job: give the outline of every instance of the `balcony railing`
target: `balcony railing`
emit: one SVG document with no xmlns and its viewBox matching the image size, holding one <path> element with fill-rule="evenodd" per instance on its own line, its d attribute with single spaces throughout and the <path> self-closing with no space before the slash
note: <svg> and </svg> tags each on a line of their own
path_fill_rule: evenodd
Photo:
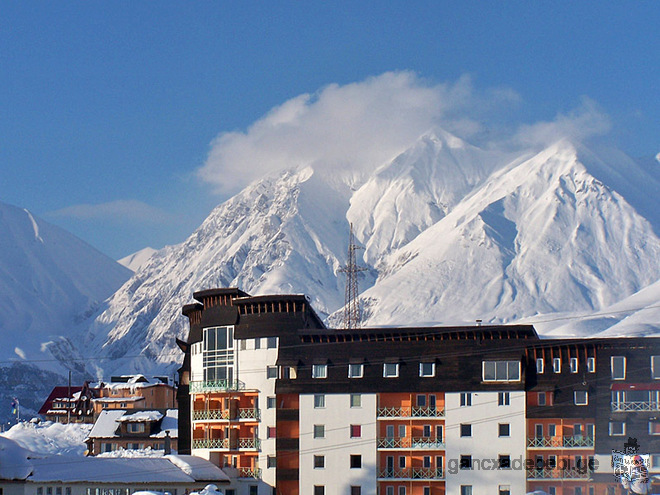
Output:
<svg viewBox="0 0 660 495">
<path fill-rule="evenodd" d="M 532 469 L 528 470 L 527 479 L 557 479 L 568 480 L 577 479 L 581 480 L 588 479 L 592 476 L 592 472 L 586 469 L 579 469 L 575 468 L 567 469 L 549 469 L 546 468 L 542 469 Z"/>
<path fill-rule="evenodd" d="M 444 410 L 436 407 L 379 407 L 377 411 L 379 418 L 393 418 L 397 417 L 416 418 L 439 418 L 444 417 Z"/>
<path fill-rule="evenodd" d="M 239 380 L 218 380 L 214 381 L 194 381 L 190 382 L 190 393 L 213 392 L 232 391 L 245 390 L 245 383 Z"/>
<path fill-rule="evenodd" d="M 245 449 L 250 450 L 258 450 L 260 447 L 260 440 L 255 438 L 240 438 L 232 443 L 228 437 L 223 439 L 194 439 L 192 443 L 192 449 L 212 449 L 235 450 Z"/>
<path fill-rule="evenodd" d="M 660 411 L 660 402 L 654 401 L 627 401 L 625 402 L 611 402 L 611 408 L 612 412 L 622 412 L 645 411 Z"/>
<path fill-rule="evenodd" d="M 378 470 L 378 479 L 399 480 L 413 480 L 417 479 L 421 480 L 436 479 L 444 479 L 444 473 L 442 468 L 404 468 L 402 469 L 387 468 Z"/>
<path fill-rule="evenodd" d="M 259 468 L 238 468 L 238 478 L 248 478 L 261 479 L 262 474 L 262 470 Z"/>
<path fill-rule="evenodd" d="M 240 420 L 253 420 L 260 421 L 260 410 L 255 408 L 246 408 L 244 409 L 238 409 L 232 417 L 230 414 L 230 410 L 226 409 L 222 410 L 217 409 L 201 410 L 193 410 L 193 421 L 202 420 L 223 420 L 227 421 Z"/>
<path fill-rule="evenodd" d="M 567 436 L 539 437 L 529 438 L 527 444 L 528 448 L 594 448 L 594 439 L 591 437 L 576 435 L 574 436 Z"/>
<path fill-rule="evenodd" d="M 382 449 L 424 449 L 445 450 L 445 445 L 443 441 L 432 438 L 422 437 L 417 438 L 403 437 L 385 437 L 383 438 L 378 438 L 377 443 L 377 448 Z"/>
<path fill-rule="evenodd" d="M 238 419 L 249 419 L 260 420 L 260 410 L 257 408 L 242 408 L 238 410 Z"/>
</svg>

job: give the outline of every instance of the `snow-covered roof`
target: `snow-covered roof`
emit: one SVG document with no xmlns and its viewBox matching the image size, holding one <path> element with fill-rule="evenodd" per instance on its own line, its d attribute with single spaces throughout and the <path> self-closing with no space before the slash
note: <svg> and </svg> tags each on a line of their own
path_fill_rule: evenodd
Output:
<svg viewBox="0 0 660 495">
<path fill-rule="evenodd" d="M 119 409 L 113 410 L 105 410 L 101 412 L 89 434 L 89 437 L 100 438 L 112 438 L 118 435 L 115 434 L 118 426 L 117 420 L 123 416 L 126 411 Z"/>
<path fill-rule="evenodd" d="M 202 481 L 229 481 L 228 477 L 221 469 L 204 459 L 188 456 L 178 456 L 130 458 L 105 458 L 62 455 L 35 455 L 8 438 L 0 437 L 0 479 L 9 480 L 24 480 L 41 483 L 45 482 L 146 483 L 152 482 L 169 483 L 186 483 Z"/>
<path fill-rule="evenodd" d="M 93 399 L 94 402 L 107 403 L 135 402 L 145 400 L 145 398 L 141 396 L 134 397 L 113 397 L 97 398 Z"/>
<path fill-rule="evenodd" d="M 128 421 L 157 421 L 162 419 L 159 431 L 149 436 L 155 438 L 166 437 L 166 431 L 169 431 L 171 438 L 178 438 L 178 410 L 174 409 L 168 409 L 165 415 L 158 411 L 139 411 L 133 412 L 121 409 L 115 409 L 102 411 L 89 434 L 90 438 L 115 438 L 120 436 L 116 432 L 120 423 Z"/>
<path fill-rule="evenodd" d="M 159 421 L 163 416 L 162 412 L 156 411 L 140 411 L 133 413 L 126 413 L 115 421 L 122 422 L 150 422 Z"/>
</svg>

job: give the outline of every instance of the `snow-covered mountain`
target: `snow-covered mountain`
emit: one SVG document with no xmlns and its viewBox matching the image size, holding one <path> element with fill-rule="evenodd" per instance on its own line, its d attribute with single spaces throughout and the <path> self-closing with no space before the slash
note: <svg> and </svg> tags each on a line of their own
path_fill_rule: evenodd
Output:
<svg viewBox="0 0 660 495">
<path fill-rule="evenodd" d="M 50 356 L 42 352 L 42 347 L 64 333 L 68 333 L 97 310 L 101 303 L 118 289 L 131 275 L 130 271 L 71 234 L 34 216 L 27 210 L 0 203 L 0 300 L 0 360 L 6 363 L 12 360 L 42 361 Z"/>
<path fill-rule="evenodd" d="M 365 247 L 362 263 L 368 270 L 360 281 L 367 325 L 467 323 L 477 320 L 505 322 L 547 314 L 600 311 L 660 280 L 659 198 L 660 174 L 615 151 L 603 157 L 580 145 L 563 140 L 539 152 L 526 151 L 511 155 L 479 149 L 445 132 L 437 131 L 424 135 L 406 151 L 359 180 L 310 166 L 266 177 L 216 208 L 184 243 L 158 251 L 102 308 L 83 344 L 86 353 L 109 357 L 96 372 L 172 370 L 181 357 L 173 338 L 186 336 L 186 319 L 180 315 L 181 306 L 191 301 L 193 291 L 219 286 L 238 286 L 253 294 L 280 292 L 306 293 L 319 312 L 327 316 L 343 306 L 344 278 L 337 270 L 345 263 L 348 225 L 352 221 L 358 241 Z M 329 317 L 330 324 L 338 324 L 340 312 Z M 603 326 L 596 331 L 618 331 Z"/>
<path fill-rule="evenodd" d="M 118 263 L 124 266 L 133 272 L 137 272 L 149 259 L 156 251 L 156 250 L 150 247 L 146 247 L 136 252 L 118 260 Z"/>
</svg>

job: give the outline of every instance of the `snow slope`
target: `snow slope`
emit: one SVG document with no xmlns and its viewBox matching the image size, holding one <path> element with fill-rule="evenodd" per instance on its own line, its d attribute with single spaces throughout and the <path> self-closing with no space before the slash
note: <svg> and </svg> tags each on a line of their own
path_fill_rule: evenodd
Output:
<svg viewBox="0 0 660 495">
<path fill-rule="evenodd" d="M 41 454 L 64 454 L 83 455 L 88 448 L 84 442 L 92 427 L 92 424 L 64 424 L 48 422 L 37 423 L 31 422 L 20 422 L 0 435 L 10 439 L 29 451 Z"/>
<path fill-rule="evenodd" d="M 133 272 L 137 272 L 149 259 L 156 251 L 156 250 L 150 247 L 146 247 L 138 251 L 119 260 L 118 259 L 118 263 L 127 268 Z"/>
</svg>

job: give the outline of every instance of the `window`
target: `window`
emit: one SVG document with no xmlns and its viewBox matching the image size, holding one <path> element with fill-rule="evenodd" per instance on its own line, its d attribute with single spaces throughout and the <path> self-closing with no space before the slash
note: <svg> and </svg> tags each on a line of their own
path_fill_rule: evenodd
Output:
<svg viewBox="0 0 660 495">
<path fill-rule="evenodd" d="M 550 486 L 549 485 L 548 490 L 549 495 L 556 495 L 556 487 L 554 486 Z"/>
<path fill-rule="evenodd" d="M 459 468 L 463 470 L 472 469 L 472 459 L 471 455 L 461 455 L 460 457 L 460 461 Z"/>
<path fill-rule="evenodd" d="M 267 349 L 272 349 L 277 348 L 277 337 L 267 337 L 266 340 L 266 345 Z"/>
<path fill-rule="evenodd" d="M 323 394 L 315 394 L 314 397 L 314 408 L 325 408 L 325 395 Z"/>
<path fill-rule="evenodd" d="M 271 397 L 267 397 L 267 408 L 276 408 L 276 397 L 272 397 L 271 395 Z"/>
<path fill-rule="evenodd" d="M 510 424 L 506 423 L 500 423 L 498 426 L 498 436 L 501 437 L 509 437 L 510 435 Z"/>
<path fill-rule="evenodd" d="M 552 469 L 556 468 L 557 464 L 557 456 L 555 455 L 548 455 L 547 466 L 548 468 Z"/>
<path fill-rule="evenodd" d="M 404 486 L 399 486 L 398 489 L 398 495 L 406 495 L 406 487 Z"/>
<path fill-rule="evenodd" d="M 425 438 L 429 438 L 431 435 L 431 425 L 425 424 L 427 425 L 423 425 L 423 435 L 421 435 Z"/>
<path fill-rule="evenodd" d="M 281 369 L 281 378 L 284 379 L 296 379 L 297 377 L 297 370 L 295 367 L 289 366 L 282 366 Z"/>
<path fill-rule="evenodd" d="M 43 495 L 43 487 L 38 487 L 37 490 L 37 495 Z"/>
<path fill-rule="evenodd" d="M 127 431 L 130 433 L 141 433 L 145 431 L 145 424 L 143 423 L 127 423 Z"/>
<path fill-rule="evenodd" d="M 352 408 L 356 408 L 361 407 L 361 394 L 350 394 L 350 407 Z"/>
<path fill-rule="evenodd" d="M 574 391 L 574 401 L 575 405 L 587 405 L 588 403 L 588 392 L 586 391 Z"/>
<path fill-rule="evenodd" d="M 431 377 L 435 376 L 435 363 L 433 362 L 421 362 L 419 365 L 419 376 L 422 377 Z"/>
<path fill-rule="evenodd" d="M 624 380 L 626 375 L 626 358 L 622 356 L 611 356 L 611 376 L 613 380 Z"/>
<path fill-rule="evenodd" d="M 270 379 L 276 379 L 278 376 L 278 370 L 277 366 L 267 366 L 267 378 Z"/>
<path fill-rule="evenodd" d="M 660 455 L 652 455 L 651 458 L 651 468 L 655 470 L 656 469 L 660 469 Z"/>
<path fill-rule="evenodd" d="M 362 378 L 363 376 L 363 364 L 349 364 L 348 369 L 348 377 L 351 378 Z"/>
<path fill-rule="evenodd" d="M 426 395 L 424 395 L 418 394 L 416 397 L 416 406 L 419 407 L 426 407 Z"/>
<path fill-rule="evenodd" d="M 321 469 L 325 467 L 325 456 L 321 455 L 314 455 L 313 458 L 313 464 L 315 469 Z"/>
<path fill-rule="evenodd" d="M 442 425 L 436 425 L 436 441 L 441 442 L 445 441 L 444 440 L 444 426 Z"/>
<path fill-rule="evenodd" d="M 460 427 L 460 436 L 463 437 L 471 437 L 471 424 L 461 424 Z"/>
<path fill-rule="evenodd" d="M 234 372 L 235 362 L 234 349 L 233 326 L 204 328 L 203 332 L 203 359 L 204 381 L 223 381 L 228 383 L 232 383 L 234 379 Z"/>
<path fill-rule="evenodd" d="M 651 356 L 651 375 L 653 379 L 660 379 L 660 356 Z"/>
<path fill-rule="evenodd" d="M 322 485 L 315 485 L 314 488 L 314 495 L 325 495 L 325 487 Z"/>
<path fill-rule="evenodd" d="M 361 486 L 351 486 L 351 495 L 361 495 Z"/>
<path fill-rule="evenodd" d="M 406 457 L 404 456 L 399 456 L 399 468 L 401 469 L 405 469 L 406 465 Z"/>
<path fill-rule="evenodd" d="M 649 434 L 652 435 L 660 435 L 660 421 L 656 420 L 650 420 L 649 423 Z"/>
<path fill-rule="evenodd" d="M 254 341 L 254 349 L 257 350 L 261 348 L 261 338 L 255 338 Z"/>
<path fill-rule="evenodd" d="M 399 371 L 399 364 L 397 363 L 384 363 L 383 370 L 383 376 L 386 377 L 398 377 Z"/>
<path fill-rule="evenodd" d="M 423 487 L 423 495 L 431 495 L 431 488 L 427 486 L 428 487 Z"/>
<path fill-rule="evenodd" d="M 325 426 L 323 425 L 314 425 L 313 430 L 313 437 L 316 438 L 325 438 Z"/>
<path fill-rule="evenodd" d="M 267 468 L 276 468 L 276 456 L 267 455 Z"/>
<path fill-rule="evenodd" d="M 423 468 L 427 468 L 425 469 L 431 468 L 431 456 L 424 456 L 423 459 Z"/>
<path fill-rule="evenodd" d="M 351 455 L 350 456 L 350 468 L 353 469 L 357 469 L 362 467 L 362 462 L 361 455 L 359 454 L 353 454 Z"/>
<path fill-rule="evenodd" d="M 509 495 L 511 494 L 510 485 L 499 485 L 498 494 L 501 495 Z"/>
<path fill-rule="evenodd" d="M 541 438 L 544 436 L 543 429 L 543 424 L 535 424 L 535 437 L 537 438 Z"/>
<path fill-rule="evenodd" d="M 361 436 L 361 425 L 350 425 L 350 437 L 353 438 L 360 438 Z"/>
<path fill-rule="evenodd" d="M 509 469 L 511 468 L 511 464 L 510 455 L 504 455 L 500 454 L 498 458 L 498 465 L 499 469 Z"/>
<path fill-rule="evenodd" d="M 546 392 L 539 392 L 537 396 L 539 406 L 545 406 L 546 404 Z"/>
<path fill-rule="evenodd" d="M 595 358 L 593 357 L 588 357 L 587 360 L 587 371 L 590 373 L 595 373 L 596 369 L 595 362 Z"/>
<path fill-rule="evenodd" d="M 402 424 L 400 424 L 399 426 L 398 424 L 398 429 L 399 437 L 403 438 L 406 437 L 406 425 Z"/>
<path fill-rule="evenodd" d="M 544 372 L 544 359 L 542 358 L 537 358 L 536 361 L 536 366 L 537 374 L 543 374 Z"/>
<path fill-rule="evenodd" d="M 571 373 L 578 373 L 578 358 L 574 357 L 572 358 L 570 358 L 570 369 Z"/>
<path fill-rule="evenodd" d="M 312 365 L 312 378 L 321 379 L 327 378 L 327 364 L 316 364 Z"/>
<path fill-rule="evenodd" d="M 574 493 L 576 495 L 583 495 L 582 488 L 582 487 L 577 486 L 576 488 L 575 486 Z"/>
<path fill-rule="evenodd" d="M 610 421 L 609 424 L 609 435 L 612 436 L 624 436 L 626 431 L 625 426 L 625 422 L 621 421 Z"/>
<path fill-rule="evenodd" d="M 394 488 L 393 486 L 390 486 L 386 487 L 386 495 L 394 495 Z"/>
<path fill-rule="evenodd" d="M 276 438 L 276 427 L 268 427 L 267 430 L 267 438 Z"/>
<path fill-rule="evenodd" d="M 258 495 L 258 486 L 256 485 L 249 485 L 249 495 Z"/>
<path fill-rule="evenodd" d="M 553 437 L 557 436 L 556 433 L 556 425 L 551 423 L 552 424 L 548 424 L 548 436 Z"/>
<path fill-rule="evenodd" d="M 62 487 L 56 487 L 56 492 L 55 490 L 56 495 L 62 495 Z"/>
<path fill-rule="evenodd" d="M 461 393 L 460 396 L 460 405 L 461 407 L 470 406 L 472 405 L 471 396 L 473 395 L 470 393 Z"/>
<path fill-rule="evenodd" d="M 460 488 L 460 495 L 472 495 L 472 485 L 461 485 Z"/>
<path fill-rule="evenodd" d="M 561 373 L 561 358 L 555 357 L 557 358 L 553 358 L 553 373 Z"/>
<path fill-rule="evenodd" d="M 488 382 L 492 381 L 499 382 L 520 381 L 520 361 L 485 361 L 482 363 L 483 373 L 483 381 Z"/>
<path fill-rule="evenodd" d="M 501 406 L 506 406 L 510 405 L 510 393 L 508 392 L 502 392 L 498 393 L 498 405 Z"/>
</svg>

